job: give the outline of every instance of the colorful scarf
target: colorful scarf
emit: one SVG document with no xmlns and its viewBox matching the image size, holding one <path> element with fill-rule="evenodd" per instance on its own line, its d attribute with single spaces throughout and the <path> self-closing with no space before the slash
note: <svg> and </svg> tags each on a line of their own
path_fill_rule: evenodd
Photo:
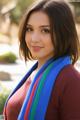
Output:
<svg viewBox="0 0 80 120">
<path fill-rule="evenodd" d="M 56 78 L 60 72 L 66 65 L 71 64 L 71 61 L 69 56 L 63 56 L 65 57 L 61 57 L 55 60 L 52 58 L 47 61 L 40 69 L 36 75 L 33 81 L 32 82 L 27 94 L 26 95 L 24 102 L 21 109 L 20 113 L 18 117 L 18 120 L 45 120 L 45 116 L 47 109 L 48 105 L 52 90 L 53 89 Z M 7 103 L 10 98 L 23 84 L 33 71 L 37 68 L 38 64 L 38 62 L 33 65 L 33 66 L 29 71 L 24 77 L 21 81 L 17 86 L 9 97 L 6 103 L 7 105 Z"/>
</svg>

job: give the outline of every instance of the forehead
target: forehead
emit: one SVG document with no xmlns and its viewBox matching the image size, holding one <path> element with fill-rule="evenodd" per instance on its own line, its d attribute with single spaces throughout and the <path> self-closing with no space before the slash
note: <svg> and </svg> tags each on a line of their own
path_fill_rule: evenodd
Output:
<svg viewBox="0 0 80 120">
<path fill-rule="evenodd" d="M 47 25 L 45 24 L 49 25 L 50 23 L 49 22 L 49 18 L 47 14 L 41 11 L 37 11 L 39 12 L 33 12 L 30 16 L 27 23 L 30 24 L 35 25 L 33 24 L 38 25 L 36 24 Z"/>
</svg>

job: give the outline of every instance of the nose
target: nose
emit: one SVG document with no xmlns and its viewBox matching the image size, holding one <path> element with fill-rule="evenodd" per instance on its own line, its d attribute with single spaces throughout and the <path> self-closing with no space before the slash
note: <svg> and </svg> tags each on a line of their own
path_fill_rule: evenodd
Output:
<svg viewBox="0 0 80 120">
<path fill-rule="evenodd" d="M 31 36 L 31 41 L 34 42 L 38 42 L 40 40 L 40 36 L 38 32 L 33 32 Z"/>
</svg>

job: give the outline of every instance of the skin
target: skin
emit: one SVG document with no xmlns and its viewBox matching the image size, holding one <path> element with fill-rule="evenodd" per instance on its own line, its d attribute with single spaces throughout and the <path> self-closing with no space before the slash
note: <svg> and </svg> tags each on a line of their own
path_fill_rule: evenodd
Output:
<svg viewBox="0 0 80 120">
<path fill-rule="evenodd" d="M 54 49 L 51 38 L 50 27 L 49 19 L 47 15 L 43 12 L 41 11 L 36 12 L 32 13 L 30 17 L 26 26 L 26 32 L 25 39 L 27 46 L 31 53 L 33 57 L 33 58 L 38 60 L 38 68 L 39 68 L 49 59 L 54 55 Z"/>
</svg>

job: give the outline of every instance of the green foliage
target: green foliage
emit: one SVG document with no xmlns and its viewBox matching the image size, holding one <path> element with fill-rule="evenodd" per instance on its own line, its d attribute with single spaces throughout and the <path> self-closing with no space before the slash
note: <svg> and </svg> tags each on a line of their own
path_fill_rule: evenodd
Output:
<svg viewBox="0 0 80 120">
<path fill-rule="evenodd" d="M 10 90 L 9 90 L 0 83 L 0 114 L 2 114 L 5 102 L 8 97 L 10 93 Z"/>
<path fill-rule="evenodd" d="M 17 58 L 15 54 L 11 52 L 6 52 L 8 53 L 5 53 L 1 55 L 0 56 L 0 63 L 15 63 L 15 62 Z"/>
<path fill-rule="evenodd" d="M 16 7 L 11 13 L 11 17 L 10 15 L 11 19 L 11 21 L 17 24 L 19 24 L 19 21 L 21 17 L 26 9 L 33 1 L 34 0 L 28 0 L 22 1 L 24 0 L 18 0 Z"/>
</svg>

